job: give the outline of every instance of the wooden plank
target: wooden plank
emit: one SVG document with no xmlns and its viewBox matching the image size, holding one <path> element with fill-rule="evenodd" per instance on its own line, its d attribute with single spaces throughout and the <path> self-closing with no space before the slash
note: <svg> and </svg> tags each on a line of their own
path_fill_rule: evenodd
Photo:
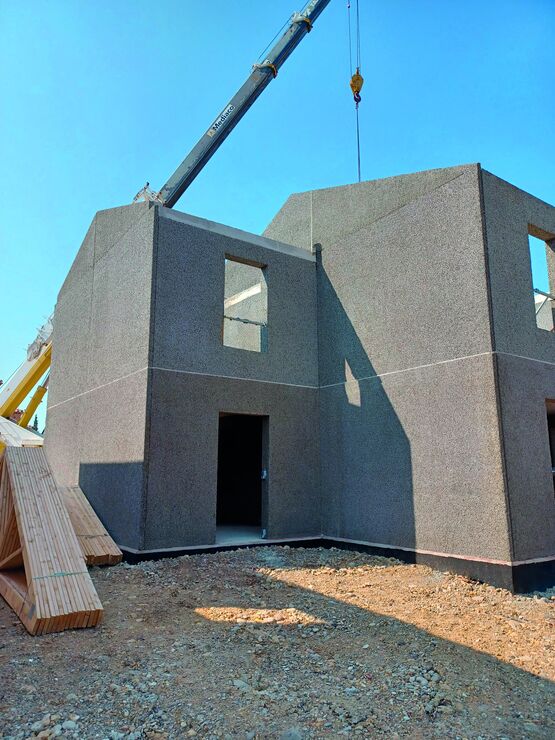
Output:
<svg viewBox="0 0 555 740">
<path fill-rule="evenodd" d="M 28 591 L 23 570 L 18 571 L 9 571 L 0 573 L 0 593 L 19 617 Z"/>
<path fill-rule="evenodd" d="M 88 565 L 116 564 L 122 561 L 122 553 L 103 525 L 81 489 L 77 486 L 62 488 L 64 500 L 68 513 L 83 554 Z"/>
<path fill-rule="evenodd" d="M 0 478 L 0 525 L 7 536 L 13 532 L 9 511 L 14 510 L 24 569 L 17 571 L 0 571 L 0 592 L 16 612 L 29 632 L 37 634 L 98 624 L 102 618 L 103 610 L 87 570 L 84 557 L 64 502 L 64 495 L 55 482 L 43 451 L 39 448 L 10 447 L 5 450 Z"/>
<path fill-rule="evenodd" d="M 0 439 L 6 446 L 29 447 L 42 446 L 43 442 L 43 438 L 39 435 L 25 427 L 21 427 L 13 421 L 0 416 Z"/>
<path fill-rule="evenodd" d="M 4 560 L 0 561 L 0 570 L 7 570 L 17 568 L 21 568 L 23 565 L 22 548 L 20 547 L 11 554 L 12 555 L 7 556 Z"/>
</svg>

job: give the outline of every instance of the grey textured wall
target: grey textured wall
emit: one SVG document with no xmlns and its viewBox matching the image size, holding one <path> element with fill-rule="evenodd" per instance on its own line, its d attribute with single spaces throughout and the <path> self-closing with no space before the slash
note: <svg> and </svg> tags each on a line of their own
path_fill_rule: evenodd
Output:
<svg viewBox="0 0 555 740">
<path fill-rule="evenodd" d="M 321 473 L 325 535 L 445 553 L 509 560 L 510 551 L 494 377 L 479 184 L 479 167 L 470 165 L 292 196 L 264 234 L 310 249 L 310 237 L 322 247 L 318 276 L 319 368 L 321 424 Z"/>
<path fill-rule="evenodd" d="M 96 216 L 60 292 L 55 314 L 54 355 L 47 430 L 47 451 L 60 483 L 79 483 L 120 545 L 139 550 L 214 543 L 215 529 L 218 418 L 220 412 L 255 413 L 269 417 L 270 454 L 266 526 L 270 537 L 320 534 L 318 443 L 316 282 L 316 258 L 292 247 L 146 204 L 105 211 Z M 268 350 L 262 354 L 222 345 L 225 259 L 228 255 L 264 265 L 268 292 Z"/>
<path fill-rule="evenodd" d="M 154 324 L 152 342 L 152 366 L 158 368 L 313 386 L 318 385 L 315 260 L 301 251 L 303 259 L 284 252 L 262 246 L 256 237 L 235 238 L 206 227 L 199 219 L 196 225 L 178 220 L 180 215 L 161 207 L 158 225 Z M 268 351 L 261 354 L 223 346 L 221 333 L 224 299 L 224 262 L 226 255 L 245 258 L 265 266 L 268 297 Z"/>
<path fill-rule="evenodd" d="M 321 535 L 318 457 L 317 390 L 282 384 L 266 383 L 158 370 L 153 372 L 150 441 L 148 463 L 149 476 L 145 549 L 212 543 L 215 539 L 217 479 L 218 425 L 220 412 L 257 414 L 269 417 L 268 510 L 267 530 L 269 538 Z"/>
<path fill-rule="evenodd" d="M 69 484 L 79 482 L 119 544 L 139 551 L 214 543 L 217 484 L 218 421 L 221 412 L 256 414 L 268 417 L 269 473 L 264 523 L 271 538 L 325 535 L 428 552 L 504 561 L 546 557 L 555 553 L 555 512 L 545 402 L 555 398 L 555 334 L 536 328 L 527 241 L 529 223 L 548 236 L 555 233 L 555 210 L 471 164 L 291 196 L 261 238 L 157 206 L 130 206 L 97 213 L 59 295 L 55 316 L 53 362 L 45 446 L 58 480 Z M 267 299 L 267 351 L 260 353 L 223 345 L 225 259 L 231 257 L 264 266 L 265 292 L 244 309 L 249 319 L 260 314 L 260 298 Z M 241 289 L 241 278 L 231 278 L 229 290 Z M 551 274 L 555 277 L 555 255 L 548 249 Z"/>
<path fill-rule="evenodd" d="M 180 215 L 160 208 L 157 230 L 155 300 L 153 308 L 152 363 L 148 440 L 148 494 L 144 548 L 153 548 L 214 543 L 217 484 L 218 421 L 220 412 L 260 414 L 269 417 L 269 464 L 267 530 L 270 538 L 321 534 L 319 498 L 317 368 L 316 263 L 312 257 L 281 246 L 251 235 L 230 235 L 195 219 L 179 220 Z M 224 307 L 224 283 L 226 255 L 264 265 L 268 306 L 268 348 L 264 354 L 223 345 L 221 332 Z M 233 283 L 238 290 L 244 287 L 239 276 Z"/>
<path fill-rule="evenodd" d="M 111 533 L 121 545 L 138 546 L 140 542 L 147 387 L 154 211 L 144 204 L 98 212 L 59 293 L 54 320 L 53 353 L 45 441 L 46 451 L 58 481 L 63 484 L 79 483 Z"/>
<path fill-rule="evenodd" d="M 555 555 L 555 503 L 545 405 L 546 399 L 555 399 L 555 335 L 536 326 L 528 236 L 529 230 L 547 238 L 555 234 L 555 208 L 483 170 L 482 176 L 488 262 L 490 277 L 494 343 L 497 359 L 500 404 L 514 560 L 523 560 Z M 548 248 L 549 267 L 553 278 L 553 250 Z"/>
<path fill-rule="evenodd" d="M 555 370 L 553 364 L 532 361 L 501 352 L 497 357 L 501 405 L 500 409 L 502 422 L 514 559 L 518 561 L 555 555 L 555 501 L 545 399 L 555 399 Z"/>
<path fill-rule="evenodd" d="M 529 225 L 533 225 L 555 235 L 555 208 L 483 170 L 482 175 L 483 199 L 487 244 L 488 262 L 491 284 L 491 296 L 495 350 L 555 363 L 555 337 L 549 332 L 538 329 L 536 325 L 528 234 Z"/>
</svg>

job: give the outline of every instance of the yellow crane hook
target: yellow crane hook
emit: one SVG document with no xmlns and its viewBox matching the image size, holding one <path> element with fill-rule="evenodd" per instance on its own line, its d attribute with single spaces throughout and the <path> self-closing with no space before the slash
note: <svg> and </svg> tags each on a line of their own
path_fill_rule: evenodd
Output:
<svg viewBox="0 0 555 740">
<path fill-rule="evenodd" d="M 360 69 L 361 68 L 357 67 L 355 74 L 352 75 L 350 82 L 350 87 L 353 93 L 354 101 L 358 104 L 361 100 L 360 92 L 362 88 L 364 83 L 364 79 L 360 73 Z"/>
</svg>

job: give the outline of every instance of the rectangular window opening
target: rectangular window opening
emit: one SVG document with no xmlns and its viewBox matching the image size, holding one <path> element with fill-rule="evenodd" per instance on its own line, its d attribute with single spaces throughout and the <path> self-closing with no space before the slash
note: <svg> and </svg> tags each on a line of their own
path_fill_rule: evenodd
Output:
<svg viewBox="0 0 555 740">
<path fill-rule="evenodd" d="M 538 328 L 548 331 L 553 332 L 555 324 L 554 320 L 555 300 L 554 287 L 551 283 L 551 276 L 555 267 L 555 256 L 553 252 L 555 245 L 555 235 L 545 231 L 533 225 L 529 225 L 528 232 L 528 239 L 532 278 L 534 305 L 536 324 Z"/>
<path fill-rule="evenodd" d="M 265 272 L 265 266 L 248 261 L 226 255 L 225 262 L 224 301 L 222 332 L 222 341 L 225 346 L 256 352 L 266 352 L 268 344 L 267 307 L 267 288 Z"/>
</svg>

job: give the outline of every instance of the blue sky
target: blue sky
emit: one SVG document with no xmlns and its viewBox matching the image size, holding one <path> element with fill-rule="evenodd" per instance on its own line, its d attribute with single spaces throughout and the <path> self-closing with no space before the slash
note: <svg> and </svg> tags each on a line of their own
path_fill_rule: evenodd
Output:
<svg viewBox="0 0 555 740">
<path fill-rule="evenodd" d="M 89 0 L 0 1 L 0 77 L 2 96 L 0 123 L 0 187 L 4 206 L 0 220 L 0 263 L 2 278 L 2 310 L 0 322 L 0 378 L 6 378 L 23 358 L 24 350 L 55 303 L 56 295 L 95 211 L 127 203 L 146 181 L 159 188 L 247 76 L 254 61 L 300 1 L 286 0 L 199 3 L 191 0 L 93 2 Z M 555 0 L 360 0 L 363 88 L 361 108 L 362 176 L 366 179 L 478 161 L 490 171 L 549 202 L 555 202 L 555 94 L 553 49 Z M 354 113 L 349 86 L 346 0 L 333 0 L 311 32 L 181 200 L 178 209 L 259 233 L 291 192 L 356 181 Z"/>
</svg>

